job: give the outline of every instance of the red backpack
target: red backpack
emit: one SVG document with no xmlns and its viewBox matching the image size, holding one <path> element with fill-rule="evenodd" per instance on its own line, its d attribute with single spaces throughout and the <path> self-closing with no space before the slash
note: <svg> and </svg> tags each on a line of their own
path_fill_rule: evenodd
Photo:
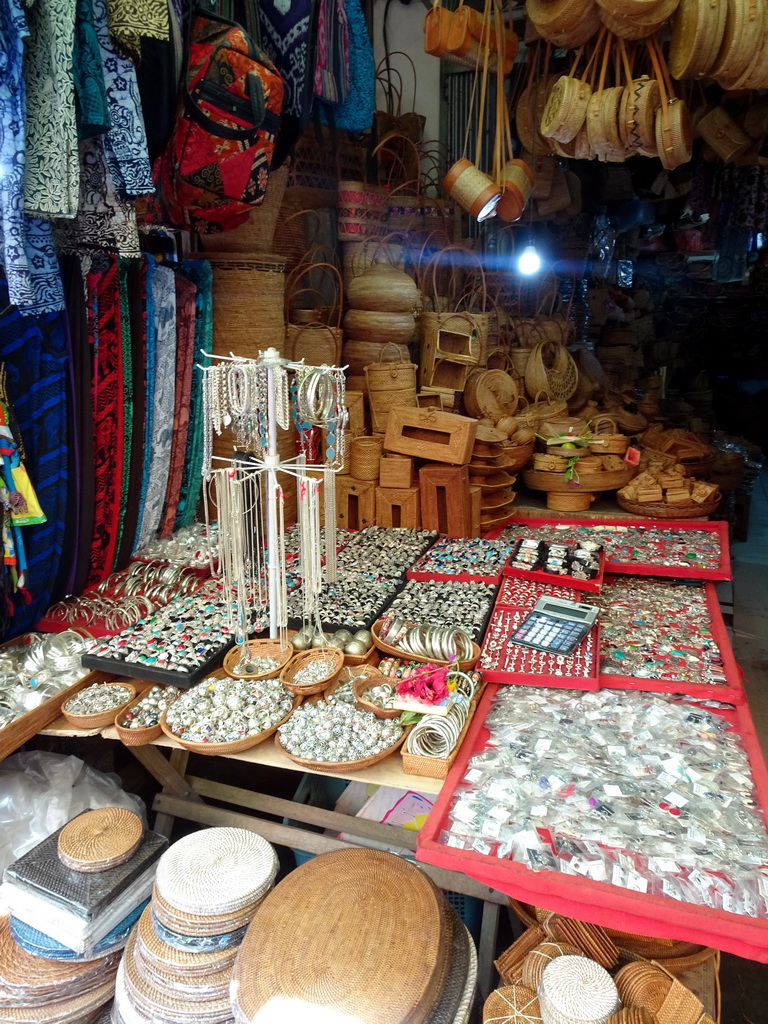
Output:
<svg viewBox="0 0 768 1024">
<path fill-rule="evenodd" d="M 154 177 L 165 220 L 179 227 L 210 233 L 234 228 L 245 221 L 251 208 L 263 202 L 283 103 L 283 81 L 270 60 L 239 25 L 213 14 L 196 14 L 191 25 L 189 51 L 174 130 L 163 154 L 155 162 Z"/>
</svg>

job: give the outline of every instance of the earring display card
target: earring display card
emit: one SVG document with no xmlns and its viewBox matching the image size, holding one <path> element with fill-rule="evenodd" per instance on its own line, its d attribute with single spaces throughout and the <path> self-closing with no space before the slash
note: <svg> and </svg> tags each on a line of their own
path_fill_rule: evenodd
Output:
<svg viewBox="0 0 768 1024">
<path fill-rule="evenodd" d="M 599 625 L 595 624 L 570 655 L 564 655 L 523 646 L 513 640 L 512 636 L 532 613 L 530 609 L 501 608 L 497 604 L 488 626 L 478 666 L 486 681 L 493 682 L 592 690 L 599 689 L 598 667 Z"/>
</svg>

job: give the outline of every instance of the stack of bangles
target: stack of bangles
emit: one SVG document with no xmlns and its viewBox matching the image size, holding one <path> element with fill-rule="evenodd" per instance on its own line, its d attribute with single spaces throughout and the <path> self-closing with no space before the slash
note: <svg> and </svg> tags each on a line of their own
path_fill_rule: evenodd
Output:
<svg viewBox="0 0 768 1024">
<path fill-rule="evenodd" d="M 411 625 L 396 617 L 391 620 L 383 622 L 380 635 L 381 640 L 405 653 L 438 661 L 449 662 L 456 660 L 465 661 L 473 658 L 473 644 L 471 638 L 464 630 L 457 627 L 445 626 Z"/>
<path fill-rule="evenodd" d="M 300 413 L 306 421 L 315 426 L 323 426 L 327 421 L 334 406 L 335 392 L 333 378 L 327 370 L 321 367 L 313 367 L 306 371 L 301 379 L 298 394 L 298 401 Z"/>
<path fill-rule="evenodd" d="M 458 699 L 454 699 L 445 715 L 426 714 L 411 731 L 407 738 L 405 748 L 408 753 L 435 758 L 447 759 L 458 744 L 462 732 L 469 716 L 472 699 L 476 693 L 480 676 L 456 671 L 448 676 L 449 685 L 454 685 Z"/>
<path fill-rule="evenodd" d="M 66 599 L 51 606 L 46 617 L 69 625 L 78 624 L 86 627 L 98 623 L 108 632 L 115 633 L 134 625 L 177 597 L 190 594 L 197 590 L 203 581 L 191 570 L 175 566 L 133 562 L 127 570 L 113 574 L 95 588 L 78 597 Z"/>
</svg>

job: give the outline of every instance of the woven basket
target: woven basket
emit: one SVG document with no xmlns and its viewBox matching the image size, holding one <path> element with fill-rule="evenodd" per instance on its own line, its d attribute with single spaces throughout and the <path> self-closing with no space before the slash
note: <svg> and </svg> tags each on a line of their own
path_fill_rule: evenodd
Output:
<svg viewBox="0 0 768 1024">
<path fill-rule="evenodd" d="M 218 355 L 229 355 L 233 350 L 241 357 L 255 358 L 258 353 L 272 347 L 285 355 L 285 320 L 284 316 L 285 264 L 281 258 L 269 255 L 240 255 L 206 252 L 205 258 L 211 262 L 213 273 L 213 352 Z"/>
<path fill-rule="evenodd" d="M 564 346 L 548 342 L 539 342 L 532 351 L 526 367 L 525 380 L 526 389 L 531 397 L 543 392 L 550 398 L 566 400 L 575 392 L 578 384 L 578 370 L 574 361 Z M 547 355 L 552 358 L 549 365 L 544 361 Z"/>
<path fill-rule="evenodd" d="M 314 209 L 296 209 L 289 205 L 284 205 L 281 211 L 280 231 L 276 232 L 270 250 L 283 258 L 287 269 L 292 270 L 304 260 L 308 252 L 316 244 L 322 223 L 318 211 Z"/>
<path fill-rule="evenodd" d="M 225 755 L 240 753 L 252 748 L 267 739 L 274 734 L 278 727 L 288 721 L 295 710 L 302 702 L 303 697 L 298 695 L 294 697 L 290 711 L 282 719 L 269 728 L 258 733 L 246 736 L 241 739 L 220 743 L 203 743 L 186 740 L 179 737 L 169 727 L 166 720 L 167 711 L 162 714 L 160 721 L 160 726 L 163 733 L 182 747 L 195 753 L 212 756 Z"/>
<path fill-rule="evenodd" d="M 386 230 L 386 220 L 388 212 L 387 193 L 383 187 L 368 184 L 362 181 L 340 180 L 338 184 L 338 236 L 340 241 L 355 241 L 367 237 L 383 236 Z"/>
<path fill-rule="evenodd" d="M 224 659 L 223 668 L 227 675 L 237 679 L 246 679 L 254 681 L 277 676 L 295 653 L 292 647 L 282 648 L 279 640 L 268 638 L 247 641 L 251 657 L 269 657 L 278 659 L 279 665 L 274 669 L 263 673 L 255 674 L 242 673 L 237 671 L 237 666 L 241 658 L 241 650 L 239 646 L 228 652 Z"/>
<path fill-rule="evenodd" d="M 470 375 L 464 389 L 464 406 L 467 413 L 479 419 L 486 418 L 496 422 L 506 416 L 514 416 L 519 400 L 518 390 L 513 378 L 507 373 L 501 370 L 483 370 Z"/>
<path fill-rule="evenodd" d="M 61 713 L 72 726 L 82 729 L 94 729 L 107 727 L 113 724 L 117 715 L 125 711 L 135 699 L 138 693 L 134 685 L 122 680 L 118 682 L 103 684 L 110 687 L 121 687 L 129 691 L 130 695 L 122 704 L 100 713 L 88 715 L 77 715 L 67 711 L 66 706 L 62 706 Z"/>
<path fill-rule="evenodd" d="M 510 350 L 509 355 L 512 365 L 514 371 L 520 378 L 524 378 L 527 365 L 530 355 L 530 349 L 526 348 L 517 348 Z"/>
<path fill-rule="evenodd" d="M 352 309 L 374 312 L 403 313 L 412 314 L 421 307 L 421 296 L 413 278 L 397 267 L 390 264 L 373 262 L 368 268 L 354 277 L 349 283 L 347 289 L 347 298 Z M 400 236 L 392 235 L 379 242 L 382 252 L 386 252 L 389 244 L 387 238 Z M 376 259 L 378 250 L 374 249 L 372 259 Z"/>
<path fill-rule="evenodd" d="M 616 986 L 607 971 L 595 962 L 585 957 L 564 956 L 556 959 L 547 967 L 539 992 L 542 1015 L 549 1024 L 602 1024 L 610 1014 L 620 1008 L 620 1004 Z"/>
<path fill-rule="evenodd" d="M 416 331 L 416 323 L 412 313 L 379 312 L 357 309 L 349 309 L 344 318 L 344 329 L 348 336 L 381 344 L 407 345 L 413 338 Z"/>
<path fill-rule="evenodd" d="M 366 365 L 364 369 L 371 413 L 373 429 L 379 433 L 386 430 L 389 413 L 395 407 L 418 408 L 416 373 L 419 367 L 410 361 L 392 362 L 384 362 L 386 349 L 382 349 L 380 357 L 382 361 Z"/>
<path fill-rule="evenodd" d="M 472 216 L 481 221 L 492 216 L 501 196 L 501 188 L 486 174 L 464 157 L 452 166 L 443 181 L 443 188 L 459 206 Z"/>
<path fill-rule="evenodd" d="M 328 688 L 338 675 L 343 666 L 343 651 L 337 648 L 321 647 L 306 651 L 296 656 L 280 673 L 280 680 L 289 691 L 297 695 L 306 696 L 317 694 Z M 314 683 L 303 685 L 293 683 L 293 679 L 299 670 L 318 658 L 332 662 L 332 666 L 324 678 Z"/>
<path fill-rule="evenodd" d="M 566 512 L 587 511 L 596 499 L 596 495 L 591 492 L 574 489 L 572 493 L 548 491 L 546 495 L 546 507 L 552 510 Z"/>
<path fill-rule="evenodd" d="M 370 341 L 347 338 L 342 350 L 343 362 L 348 368 L 347 372 L 348 376 L 362 377 L 365 383 L 364 373 L 365 367 L 373 363 L 383 362 L 389 359 L 393 359 L 395 363 L 402 362 L 409 363 L 409 355 L 408 348 L 403 345 L 394 346 L 390 343 L 385 345 Z M 353 390 L 352 385 L 348 383 L 348 389 Z M 362 390 L 367 390 L 366 384 Z"/>
<path fill-rule="evenodd" d="M 363 666 L 366 678 L 355 680 L 352 687 L 355 698 L 355 707 L 359 710 L 373 713 L 377 717 L 390 720 L 399 718 L 403 712 L 398 708 L 385 709 L 363 699 L 363 694 L 376 685 L 392 681 L 387 677 L 383 676 L 373 665 Z"/>
<path fill-rule="evenodd" d="M 622 434 L 601 434 L 597 435 L 593 434 L 590 439 L 589 449 L 593 454 L 598 455 L 609 454 L 624 455 L 629 447 L 629 438 Z"/>
<path fill-rule="evenodd" d="M 128 747 L 136 747 L 151 744 L 163 734 L 160 724 L 148 727 L 133 729 L 124 727 L 118 724 L 126 713 L 136 707 L 150 692 L 153 687 L 151 686 L 140 692 L 138 696 L 121 710 L 114 718 L 114 727 L 121 742 Z"/>
<path fill-rule="evenodd" d="M 295 763 L 311 771 L 318 771 L 330 773 L 338 772 L 345 774 L 349 772 L 361 771 L 387 758 L 398 750 L 406 738 L 408 730 L 406 728 L 399 739 L 389 747 L 379 753 L 366 758 L 343 762 L 326 762 L 304 759 L 290 753 L 281 743 L 279 733 L 275 737 L 275 745 L 278 751 Z"/>
<path fill-rule="evenodd" d="M 733 119 L 723 107 L 715 107 L 698 122 L 697 130 L 701 138 L 710 145 L 724 163 L 731 163 L 748 150 L 752 141 L 737 122 Z"/>
<path fill-rule="evenodd" d="M 697 78 L 708 74 L 715 66 L 725 31 L 727 3 L 712 3 L 708 0 L 680 0 L 673 27 L 669 53 L 669 69 L 674 79 Z"/>
<path fill-rule="evenodd" d="M 439 666 L 446 666 L 453 663 L 446 661 L 442 661 L 431 658 L 420 656 L 391 645 L 381 640 L 380 635 L 383 620 L 379 620 L 372 626 L 372 631 L 376 648 L 385 653 L 399 658 L 421 663 L 433 664 Z M 473 641 L 473 658 L 459 662 L 459 670 L 467 672 L 474 668 L 480 656 L 480 647 Z"/>
<path fill-rule="evenodd" d="M 382 441 L 378 438 L 363 436 L 357 436 L 352 442 L 350 460 L 350 471 L 353 478 L 361 480 L 378 480 L 379 474 L 379 467 L 382 451 Z"/>
<path fill-rule="evenodd" d="M 533 469 L 546 472 L 564 472 L 568 466 L 568 458 L 548 453 L 544 454 L 536 453 L 533 457 Z"/>
<path fill-rule="evenodd" d="M 617 493 L 616 500 L 622 509 L 637 516 L 646 516 L 650 518 L 673 519 L 703 518 L 712 515 L 718 508 L 722 499 L 722 493 L 705 503 L 694 503 L 639 502 L 626 499 Z"/>
<path fill-rule="evenodd" d="M 257 207 L 252 208 L 245 223 L 231 230 L 211 235 L 200 234 L 200 242 L 203 249 L 210 248 L 222 253 L 244 253 L 248 254 L 278 251 L 274 246 L 277 222 L 280 216 L 282 204 L 289 173 L 289 165 L 287 161 L 277 170 L 270 172 L 268 186 L 262 203 Z M 284 234 L 286 218 L 282 218 L 280 236 Z"/>
<path fill-rule="evenodd" d="M 555 139 L 563 144 L 573 140 L 584 123 L 590 98 L 593 89 L 589 83 L 565 74 L 556 81 L 550 93 L 541 121 L 541 133 L 544 137 Z"/>
</svg>

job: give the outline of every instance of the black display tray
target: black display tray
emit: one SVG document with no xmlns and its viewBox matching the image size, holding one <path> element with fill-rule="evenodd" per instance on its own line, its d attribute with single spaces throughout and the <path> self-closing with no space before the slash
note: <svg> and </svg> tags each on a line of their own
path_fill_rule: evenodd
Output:
<svg viewBox="0 0 768 1024">
<path fill-rule="evenodd" d="M 189 689 L 211 672 L 220 667 L 225 655 L 234 645 L 234 640 L 229 640 L 210 655 L 208 659 L 196 668 L 185 672 L 176 671 L 136 662 L 125 662 L 121 660 L 85 654 L 82 659 L 83 667 L 126 678 L 134 678 L 156 683 L 175 686 L 182 689 Z"/>
</svg>

